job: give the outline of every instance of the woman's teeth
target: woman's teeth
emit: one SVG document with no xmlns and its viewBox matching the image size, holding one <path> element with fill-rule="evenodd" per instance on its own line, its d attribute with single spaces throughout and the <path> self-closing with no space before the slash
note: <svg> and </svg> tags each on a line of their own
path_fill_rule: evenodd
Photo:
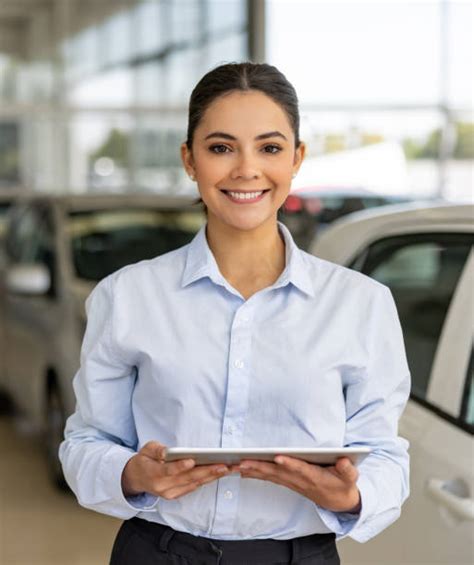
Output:
<svg viewBox="0 0 474 565">
<path fill-rule="evenodd" d="M 249 199 L 253 199 L 259 197 L 263 192 L 264 191 L 252 192 L 242 193 L 229 191 L 228 192 L 233 198 L 242 200 Z"/>
</svg>

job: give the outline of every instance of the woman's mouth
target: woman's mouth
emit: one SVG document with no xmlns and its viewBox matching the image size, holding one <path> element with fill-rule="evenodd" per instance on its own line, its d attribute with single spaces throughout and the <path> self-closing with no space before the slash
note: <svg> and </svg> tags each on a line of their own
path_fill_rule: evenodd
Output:
<svg viewBox="0 0 474 565">
<path fill-rule="evenodd" d="M 263 199 L 265 194 L 271 189 L 264 189 L 266 190 L 254 191 L 241 191 L 221 190 L 232 202 L 239 204 L 247 204 L 257 202 Z"/>
</svg>

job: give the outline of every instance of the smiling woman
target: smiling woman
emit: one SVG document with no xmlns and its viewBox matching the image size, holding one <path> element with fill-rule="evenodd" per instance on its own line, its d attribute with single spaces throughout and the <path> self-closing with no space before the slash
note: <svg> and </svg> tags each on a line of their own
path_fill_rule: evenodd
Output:
<svg viewBox="0 0 474 565">
<path fill-rule="evenodd" d="M 410 380 L 399 321 L 390 291 L 385 286 L 355 272 L 301 252 L 277 216 L 306 152 L 299 138 L 298 102 L 294 89 L 277 69 L 265 64 L 242 63 L 219 66 L 203 77 L 190 96 L 188 137 L 180 149 L 184 167 L 195 180 L 208 211 L 207 222 L 190 244 L 159 257 L 120 269 L 99 283 L 87 300 L 88 323 L 81 356 L 82 362 L 74 380 L 78 408 L 68 421 L 60 454 L 66 478 L 82 506 L 125 519 L 112 550 L 111 565 L 284 563 L 312 565 L 335 565 L 340 563 L 335 541 L 347 535 L 364 542 L 395 521 L 408 494 L 408 443 L 397 435 L 397 422 L 408 396 Z M 368 446 L 371 452 L 357 467 L 345 456 L 328 468 L 279 454 L 273 461 L 244 460 L 237 464 L 197 465 L 193 459 L 165 462 L 167 447 L 194 448 L 271 448 L 358 447 Z"/>
<path fill-rule="evenodd" d="M 284 245 L 277 228 L 277 213 L 289 194 L 292 177 L 297 173 L 305 154 L 305 144 L 299 140 L 299 117 L 296 93 L 280 72 L 269 65 L 244 64 L 219 67 L 204 77 L 196 87 L 190 99 L 188 138 L 181 148 L 183 163 L 189 175 L 197 181 L 201 197 L 206 206 L 208 215 L 207 237 L 212 251 L 225 278 L 247 298 L 258 290 L 274 283 L 284 268 Z"/>
</svg>

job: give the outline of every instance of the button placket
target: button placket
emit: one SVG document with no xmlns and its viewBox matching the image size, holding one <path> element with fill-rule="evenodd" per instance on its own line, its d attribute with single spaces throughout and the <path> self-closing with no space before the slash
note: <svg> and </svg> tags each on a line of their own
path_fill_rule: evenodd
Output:
<svg viewBox="0 0 474 565">
<path fill-rule="evenodd" d="M 245 421 L 248 410 L 248 400 L 251 372 L 252 368 L 250 355 L 252 330 L 251 323 L 252 317 L 251 312 L 243 312 L 239 309 L 235 313 L 230 335 L 230 346 L 228 364 L 227 394 L 224 408 L 221 444 L 222 448 L 234 448 L 242 446 L 242 434 L 245 427 Z M 218 479 L 218 494 L 216 504 L 216 511 L 212 533 L 221 534 L 228 531 L 235 518 L 238 506 L 240 483 L 240 477 L 232 475 Z"/>
<path fill-rule="evenodd" d="M 249 373 L 251 369 L 249 355 L 250 351 L 251 329 L 248 324 L 251 319 L 251 315 L 238 309 L 235 314 L 231 332 L 226 406 L 224 410 L 221 445 L 228 448 L 242 446 L 241 433 L 245 426 L 245 418 L 248 402 Z"/>
</svg>

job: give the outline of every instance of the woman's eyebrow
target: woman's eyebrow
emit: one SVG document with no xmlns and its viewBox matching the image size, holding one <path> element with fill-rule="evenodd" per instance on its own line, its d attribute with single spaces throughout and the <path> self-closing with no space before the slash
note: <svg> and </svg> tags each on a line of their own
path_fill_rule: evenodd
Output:
<svg viewBox="0 0 474 565">
<path fill-rule="evenodd" d="M 238 139 L 230 134 L 223 132 L 216 131 L 209 134 L 205 137 L 205 141 L 212 138 L 221 138 L 234 141 Z M 287 138 L 281 132 L 277 131 L 273 131 L 265 133 L 259 135 L 254 138 L 256 140 L 261 140 L 274 137 L 280 137 L 287 141 Z"/>
<path fill-rule="evenodd" d="M 260 140 L 275 137 L 280 137 L 287 141 L 287 138 L 281 132 L 277 131 L 272 131 L 262 134 L 261 134 L 255 137 L 255 140 Z"/>
</svg>

